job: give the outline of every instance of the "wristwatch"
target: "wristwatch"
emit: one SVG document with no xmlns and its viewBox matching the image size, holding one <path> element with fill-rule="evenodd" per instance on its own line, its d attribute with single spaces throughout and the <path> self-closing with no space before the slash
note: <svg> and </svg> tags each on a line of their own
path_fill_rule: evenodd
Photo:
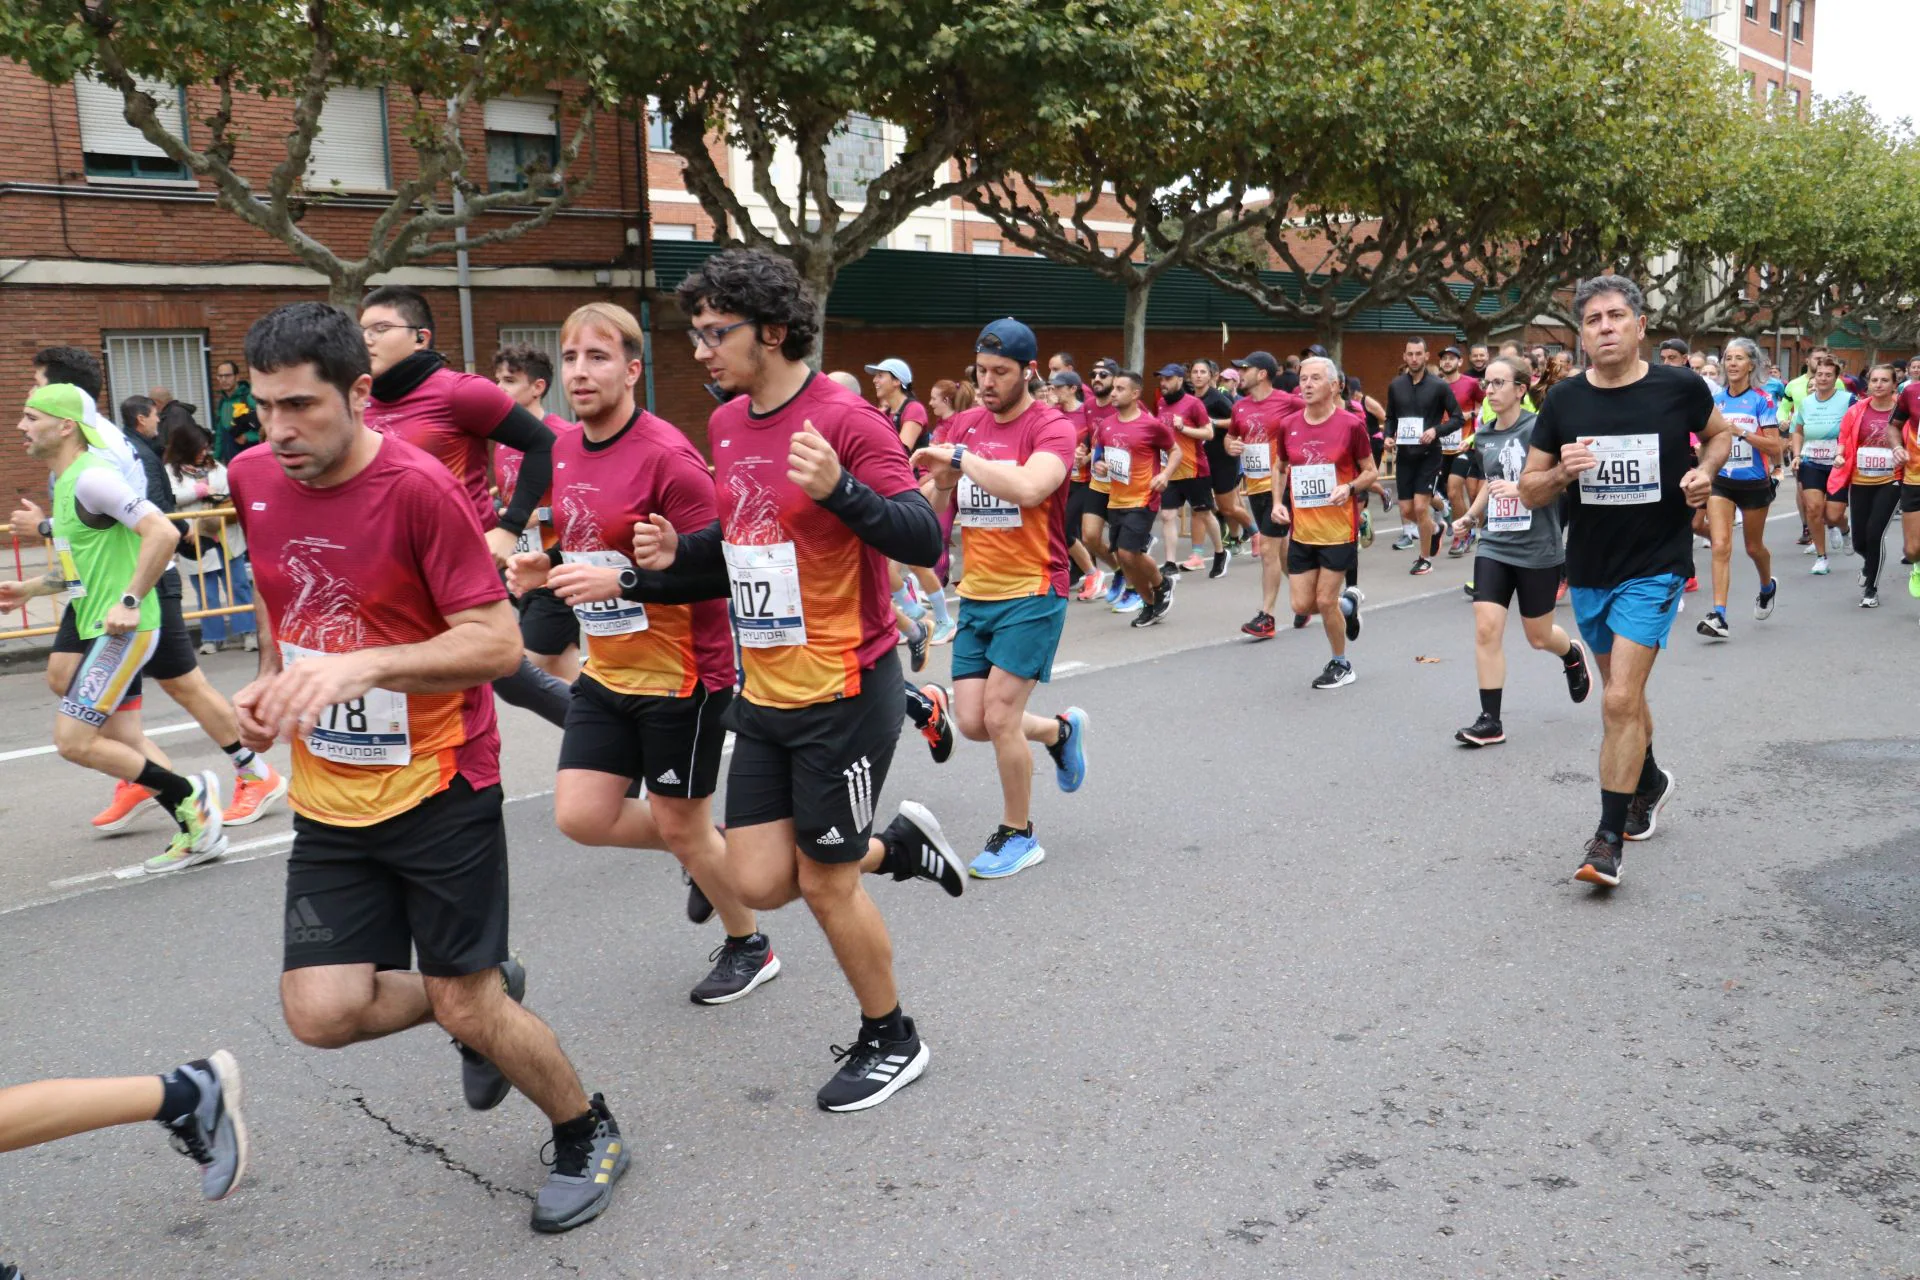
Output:
<svg viewBox="0 0 1920 1280">
<path fill-rule="evenodd" d="M 38 523 L 37 530 L 41 538 L 51 538 L 53 531 L 53 522 L 49 519 L 43 519 Z"/>
<path fill-rule="evenodd" d="M 639 576 L 637 570 L 633 568 L 624 568 L 619 571 L 618 580 L 620 589 L 623 593 L 637 588 L 639 584 Z"/>
<path fill-rule="evenodd" d="M 140 598 L 130 593 L 126 593 L 122 595 L 119 603 L 125 608 L 137 610 L 140 606 Z"/>
<path fill-rule="evenodd" d="M 967 451 L 967 447 L 964 443 L 954 444 L 950 464 L 955 469 L 960 468 Z"/>
</svg>

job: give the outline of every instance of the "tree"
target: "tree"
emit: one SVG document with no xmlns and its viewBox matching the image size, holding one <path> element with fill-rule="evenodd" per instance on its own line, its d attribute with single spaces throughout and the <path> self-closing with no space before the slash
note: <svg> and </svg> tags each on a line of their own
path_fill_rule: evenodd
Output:
<svg viewBox="0 0 1920 1280">
<path fill-rule="evenodd" d="M 449 252 L 511 240 L 544 225 L 592 178 L 575 168 L 608 88 L 590 60 L 583 68 L 577 53 L 604 24 L 592 22 L 595 7 L 566 0 L 517 0 L 512 9 L 457 0 L 312 0 L 294 5 L 263 0 L 223 0 L 217 7 L 187 0 L 15 0 L 0 15 L 0 54 L 22 62 L 51 84 L 90 74 L 122 93 L 127 122 L 176 163 L 213 183 L 218 205 L 286 246 L 301 263 L 325 276 L 334 305 L 353 307 L 373 275 Z M 304 185 L 329 91 L 340 85 L 386 85 L 406 93 L 412 109 L 404 132 L 416 165 L 373 220 L 363 249 L 326 244 L 302 225 L 309 211 L 326 203 L 330 193 Z M 574 126 L 554 165 L 530 165 L 525 190 L 488 191 L 484 171 L 475 178 L 458 121 L 462 109 L 483 99 L 549 87 L 564 78 L 584 82 Z M 290 114 L 283 151 L 261 187 L 237 158 L 247 132 L 235 109 L 248 95 L 285 104 Z M 215 105 L 200 118 L 206 141 L 196 146 L 160 116 L 158 100 L 142 83 L 211 88 Z M 531 207 L 531 213 L 463 240 L 454 233 L 485 213 Z"/>
</svg>

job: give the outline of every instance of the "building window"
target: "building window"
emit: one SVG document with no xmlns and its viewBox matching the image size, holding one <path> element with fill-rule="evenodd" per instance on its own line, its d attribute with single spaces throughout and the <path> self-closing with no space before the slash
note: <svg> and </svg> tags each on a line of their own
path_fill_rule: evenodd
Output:
<svg viewBox="0 0 1920 1280">
<path fill-rule="evenodd" d="M 558 102 L 554 97 L 493 99 L 484 104 L 488 186 L 490 191 L 526 189 L 529 167 L 542 166 L 549 172 L 560 162 Z M 546 189 L 554 191 L 550 182 Z"/>
<path fill-rule="evenodd" d="M 552 363 L 555 374 L 542 400 L 542 406 L 547 412 L 566 418 L 571 418 L 571 411 L 563 386 L 560 327 L 556 325 L 506 325 L 499 329 L 499 342 L 502 347 L 521 344 L 531 346 L 547 355 Z"/>
<path fill-rule="evenodd" d="M 879 120 L 854 112 L 829 136 L 826 158 L 829 196 L 838 204 L 865 203 L 868 184 L 885 170 L 885 146 L 884 127 Z"/>
<path fill-rule="evenodd" d="M 650 150 L 661 151 L 672 151 L 672 123 L 664 116 L 659 99 L 651 96 L 646 99 L 647 143 Z"/>
<path fill-rule="evenodd" d="M 1698 21 L 1710 21 L 1714 15 L 1714 8 L 1715 0 L 1686 0 L 1684 13 L 1687 19 Z"/>
<path fill-rule="evenodd" d="M 176 399 L 199 407 L 201 424 L 210 429 L 213 400 L 210 395 L 204 334 L 200 331 L 176 331 L 109 333 L 104 336 L 110 402 L 100 408 L 104 415 L 114 416 L 116 406 L 132 395 L 146 396 L 154 387 L 166 387 Z"/>
<path fill-rule="evenodd" d="M 83 152 L 83 171 L 87 176 L 107 179 L 145 181 L 185 181 L 192 177 L 185 167 L 176 163 L 125 120 L 125 101 L 119 89 L 83 76 L 74 80 Z M 186 139 L 187 121 L 184 96 L 177 87 L 136 77 L 137 86 L 157 99 L 160 120 L 182 139 Z"/>
<path fill-rule="evenodd" d="M 1792 0 L 1790 11 L 1791 38 L 1796 42 L 1804 42 L 1804 13 L 1805 7 L 1804 0 Z"/>
<path fill-rule="evenodd" d="M 1769 0 L 1769 26 L 1772 31 L 1777 32 L 1781 31 L 1781 0 Z"/>
<path fill-rule="evenodd" d="M 1774 79 L 1769 79 L 1767 83 L 1767 101 L 1770 103 L 1777 99 L 1781 91 L 1781 81 Z"/>
<path fill-rule="evenodd" d="M 696 239 L 696 228 L 693 224 L 683 223 L 657 223 L 652 227 L 655 241 L 674 241 L 689 242 Z"/>
<path fill-rule="evenodd" d="M 1001 252 L 1001 242 L 996 239 L 974 239 L 970 245 L 970 250 L 974 255 L 985 256 L 999 256 Z"/>
<path fill-rule="evenodd" d="M 929 234 L 914 234 L 913 239 L 913 247 L 914 251 L 929 252 L 933 250 L 933 237 Z"/>
<path fill-rule="evenodd" d="M 1752 21 L 1757 21 L 1757 0 L 1745 0 L 1743 10 L 1745 19 Z"/>
<path fill-rule="evenodd" d="M 1751 71 L 1742 71 L 1741 76 L 1745 93 L 1751 99 L 1757 96 L 1757 83 L 1755 73 Z"/>
<path fill-rule="evenodd" d="M 308 190 L 383 191 L 391 187 L 385 89 L 335 85 L 329 92 L 320 112 L 320 129 L 313 142 L 306 179 Z"/>
<path fill-rule="evenodd" d="M 1789 88 L 1789 103 L 1793 113 L 1797 117 L 1801 114 L 1802 91 L 1797 87 Z"/>
</svg>

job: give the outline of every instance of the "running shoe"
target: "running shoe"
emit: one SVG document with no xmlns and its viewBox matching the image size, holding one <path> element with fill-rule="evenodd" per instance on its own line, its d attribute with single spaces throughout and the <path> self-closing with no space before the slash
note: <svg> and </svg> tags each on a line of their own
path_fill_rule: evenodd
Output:
<svg viewBox="0 0 1920 1280">
<path fill-rule="evenodd" d="M 1818 556 L 1810 570 L 1811 574 L 1817 576 L 1827 576 L 1830 572 L 1829 559 L 1825 556 Z M 1919 590 L 1914 594 L 1920 594 Z"/>
<path fill-rule="evenodd" d="M 1112 575 L 1105 592 L 1105 598 L 1110 604 L 1117 603 L 1128 590 L 1124 574 L 1116 572 Z"/>
<path fill-rule="evenodd" d="M 1808 546 L 1812 545 L 1812 535 L 1809 526 L 1803 523 L 1797 543 L 1797 545 Z"/>
<path fill-rule="evenodd" d="M 1350 661 L 1341 656 L 1330 660 L 1321 674 L 1311 684 L 1315 690 L 1331 690 L 1353 683 L 1356 676 Z"/>
<path fill-rule="evenodd" d="M 1370 548 L 1374 542 L 1374 530 L 1370 509 L 1365 509 L 1361 512 L 1360 521 L 1359 535 L 1360 545 L 1364 548 Z"/>
<path fill-rule="evenodd" d="M 534 1230 L 544 1233 L 562 1233 L 600 1216 L 610 1202 L 613 1186 L 629 1167 L 630 1157 L 618 1126 L 601 1094 L 595 1093 L 590 1100 L 590 1113 L 596 1123 L 590 1134 L 576 1139 L 552 1139 L 553 1157 L 548 1163 L 543 1148 L 542 1161 L 552 1168 L 537 1197 L 530 1222 Z"/>
<path fill-rule="evenodd" d="M 1084 736 L 1088 722 L 1087 714 L 1079 707 L 1069 707 L 1067 711 L 1057 717 L 1062 726 L 1062 739 L 1046 748 L 1056 767 L 1056 778 L 1060 791 L 1067 793 L 1077 791 L 1084 782 L 1087 769 Z"/>
<path fill-rule="evenodd" d="M 1240 629 L 1243 634 L 1258 639 L 1271 639 L 1276 633 L 1275 620 L 1271 614 L 1262 611 L 1257 613 L 1250 621 L 1242 625 Z"/>
<path fill-rule="evenodd" d="M 1122 614 L 1134 612 L 1142 608 L 1142 600 L 1138 594 L 1130 589 L 1122 594 L 1112 608 L 1112 612 Z"/>
<path fill-rule="evenodd" d="M 984 849 L 969 865 L 969 874 L 975 878 L 986 879 L 1006 878 L 1044 860 L 1045 851 L 1034 837 L 1031 826 L 1022 830 L 1000 825 L 986 843 Z"/>
<path fill-rule="evenodd" d="M 935 622 L 930 639 L 930 645 L 939 646 L 950 644 L 957 632 L 958 621 L 950 616 L 945 622 Z"/>
<path fill-rule="evenodd" d="M 1868 591 L 1863 594 L 1858 607 L 1865 609 L 1874 609 L 1880 607 L 1880 602 L 1876 591 Z"/>
<path fill-rule="evenodd" d="M 1080 589 L 1076 598 L 1081 602 L 1089 602 L 1101 596 L 1107 585 L 1107 581 L 1103 571 L 1096 568 L 1083 577 Z"/>
<path fill-rule="evenodd" d="M 920 693 L 932 704 L 933 712 L 927 724 L 919 730 L 926 740 L 935 763 L 945 763 L 950 756 L 954 745 L 954 732 L 950 711 L 951 693 L 937 683 L 920 687 Z"/>
<path fill-rule="evenodd" d="M 1696 626 L 1698 634 L 1712 639 L 1724 640 L 1730 637 L 1730 627 L 1723 613 L 1717 609 L 1709 612 Z"/>
<path fill-rule="evenodd" d="M 224 827 L 249 825 L 264 816 L 268 806 L 286 795 L 288 788 L 288 779 L 268 765 L 268 776 L 262 780 L 244 775 L 237 776 L 232 802 L 225 811 L 222 821 Z"/>
<path fill-rule="evenodd" d="M 1217 579 L 1226 576 L 1230 564 L 1231 556 L 1227 550 L 1223 549 L 1215 553 L 1212 559 L 1212 565 L 1208 575 L 1210 579 Z"/>
<path fill-rule="evenodd" d="M 1698 581 L 1697 577 L 1689 577 L 1684 586 L 1684 593 L 1692 593 L 1698 591 Z"/>
<path fill-rule="evenodd" d="M 1465 535 L 1455 535 L 1448 546 L 1447 554 L 1449 558 L 1459 558 L 1465 554 L 1467 547 L 1467 540 Z"/>
<path fill-rule="evenodd" d="M 1623 836 L 1628 841 L 1643 841 L 1656 834 L 1658 818 L 1673 796 L 1675 785 L 1674 775 L 1662 767 L 1659 771 L 1661 776 L 1658 789 L 1650 793 L 1636 792 L 1630 800 Z"/>
<path fill-rule="evenodd" d="M 1777 578 L 1770 578 L 1765 588 L 1757 596 L 1754 616 L 1756 620 L 1764 620 L 1770 617 L 1773 610 L 1778 588 Z"/>
<path fill-rule="evenodd" d="M 708 957 L 715 964 L 710 974 L 690 991 L 690 1002 L 705 1005 L 720 1005 L 738 1000 L 780 974 L 781 964 L 766 935 L 757 932 L 745 940 L 736 940 L 728 936 Z"/>
<path fill-rule="evenodd" d="M 1623 847 L 1597 834 L 1589 840 L 1584 851 L 1582 861 L 1574 876 L 1575 880 L 1605 887 L 1614 887 L 1620 883 L 1623 858 Z"/>
<path fill-rule="evenodd" d="M 462 1059 L 462 1086 L 467 1106 L 476 1111 L 491 1110 L 502 1103 L 511 1091 L 512 1085 L 498 1068 L 478 1052 L 454 1039 L 452 1043 Z M 518 957 L 512 956 L 498 968 L 507 997 L 517 1003 L 523 1002 L 527 979 L 526 969 Z"/>
<path fill-rule="evenodd" d="M 248 1135 L 242 1111 L 242 1077 L 237 1061 L 229 1051 L 221 1048 L 208 1058 L 178 1066 L 177 1074 L 197 1085 L 200 1097 L 192 1111 L 176 1120 L 162 1125 L 170 1131 L 175 1149 L 189 1156 L 201 1167 L 203 1196 L 209 1200 L 221 1200 L 236 1187 L 246 1168 L 249 1148 Z"/>
<path fill-rule="evenodd" d="M 1424 576 L 1433 572 L 1433 564 L 1426 556 L 1419 556 L 1413 563 L 1409 572 L 1411 576 Z"/>
<path fill-rule="evenodd" d="M 1349 586 L 1343 589 L 1340 599 L 1340 606 L 1345 619 L 1345 628 L 1346 638 L 1350 641 L 1357 640 L 1361 632 L 1361 618 L 1360 605 L 1362 598 L 1357 588 Z"/>
<path fill-rule="evenodd" d="M 211 771 L 204 771 L 191 779 L 193 789 L 189 797 L 175 809 L 175 817 L 182 827 L 163 853 L 148 859 L 143 865 L 145 871 L 152 874 L 167 873 L 216 860 L 224 856 L 227 850 L 227 841 L 223 833 L 217 779 Z"/>
<path fill-rule="evenodd" d="M 1312 615 L 1299 613 L 1293 614 L 1293 628 L 1296 630 L 1304 629 L 1309 624 Z"/>
<path fill-rule="evenodd" d="M 924 806 L 914 801 L 903 801 L 897 814 L 880 836 L 888 855 L 882 866 L 897 882 L 920 877 L 940 884 L 950 896 L 960 897 L 965 891 L 965 879 L 960 870 L 958 859 L 934 815 Z"/>
<path fill-rule="evenodd" d="M 1799 544 L 1803 548 L 1801 554 L 1808 556 L 1813 556 L 1818 554 L 1819 550 L 1813 543 L 1809 536 Z"/>
<path fill-rule="evenodd" d="M 1474 584 L 1470 580 L 1462 585 L 1463 594 L 1467 600 L 1473 601 L 1475 597 Z"/>
<path fill-rule="evenodd" d="M 1855 554 L 1852 536 L 1850 530 L 1842 533 L 1841 547 L 1842 553 L 1850 555 Z"/>
<path fill-rule="evenodd" d="M 1412 548 L 1416 541 L 1416 535 L 1410 534 L 1403 531 L 1402 535 L 1390 546 L 1393 551 L 1402 551 Z"/>
<path fill-rule="evenodd" d="M 1910 572 L 1908 584 L 1910 595 L 1920 599 L 1920 565 L 1915 565 Z"/>
<path fill-rule="evenodd" d="M 116 832 L 123 829 L 147 806 L 159 807 L 155 792 L 134 783 L 121 780 L 116 783 L 111 801 L 107 807 L 91 819 L 92 828 L 102 832 Z"/>
<path fill-rule="evenodd" d="M 1196 552 L 1180 563 L 1179 567 L 1181 571 L 1198 572 L 1208 567 L 1208 561 Z"/>
<path fill-rule="evenodd" d="M 1483 711 L 1471 726 L 1458 730 L 1455 735 L 1456 741 L 1477 748 L 1504 743 L 1506 739 L 1501 721 Z"/>
<path fill-rule="evenodd" d="M 1586 651 L 1578 640 L 1573 640 L 1573 652 L 1579 657 L 1575 666 L 1563 668 L 1571 699 L 1575 704 L 1582 703 L 1591 691 L 1591 670 Z"/>
<path fill-rule="evenodd" d="M 820 1109 L 833 1112 L 853 1112 L 879 1105 L 924 1073 L 931 1054 L 917 1032 L 912 1018 L 902 1016 L 905 1038 L 893 1041 L 857 1039 L 848 1046 L 832 1046 L 833 1057 L 841 1064 L 833 1077 L 818 1091 L 817 1100 Z"/>
<path fill-rule="evenodd" d="M 702 889 L 683 868 L 682 877 L 688 889 L 686 909 L 687 918 L 695 925 L 703 924 L 713 916 L 714 908 Z"/>
<path fill-rule="evenodd" d="M 917 674 L 925 668 L 928 658 L 931 630 L 927 623 L 916 621 L 914 629 L 907 637 L 910 659 L 910 669 Z"/>
</svg>

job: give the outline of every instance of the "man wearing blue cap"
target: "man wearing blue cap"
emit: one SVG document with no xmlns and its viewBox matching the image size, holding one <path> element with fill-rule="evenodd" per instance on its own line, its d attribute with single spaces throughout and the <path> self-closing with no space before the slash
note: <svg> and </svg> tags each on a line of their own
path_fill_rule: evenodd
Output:
<svg viewBox="0 0 1920 1280">
<path fill-rule="evenodd" d="M 1048 681 L 1068 606 L 1067 481 L 1077 448 L 1073 426 L 1056 408 L 1033 399 L 1028 383 L 1037 363 L 1037 342 L 1029 327 L 1009 317 L 986 326 L 975 343 L 981 406 L 956 415 L 945 432 L 947 442 L 921 450 L 913 460 L 928 471 L 936 510 L 955 504 L 964 556 L 959 630 L 951 653 L 956 719 L 967 739 L 993 742 L 1003 793 L 1003 819 L 969 869 L 978 878 L 1008 877 L 1045 858 L 1030 819 L 1032 761 L 1029 742 L 1047 747 L 1061 791 L 1077 791 L 1085 777 L 1085 713 L 1075 707 L 1047 719 L 1026 710 L 1035 683 Z"/>
</svg>

